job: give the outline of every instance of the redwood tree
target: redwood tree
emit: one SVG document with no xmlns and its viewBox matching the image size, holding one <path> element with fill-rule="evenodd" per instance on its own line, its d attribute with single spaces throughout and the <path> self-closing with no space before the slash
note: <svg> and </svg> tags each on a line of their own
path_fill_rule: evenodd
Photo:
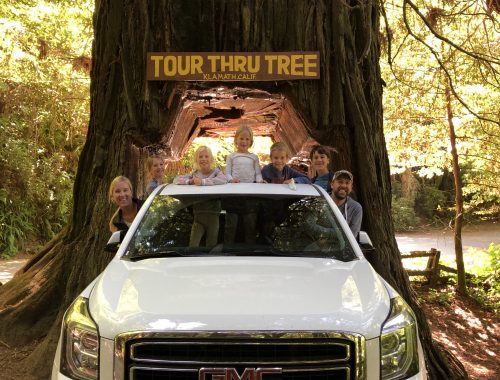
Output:
<svg viewBox="0 0 500 380">
<path fill-rule="evenodd" d="M 390 213 L 391 192 L 388 161 L 382 126 L 382 84 L 379 67 L 379 3 L 375 0 L 288 0 L 263 1 L 259 0 L 160 0 L 148 2 L 136 0 L 97 0 L 94 19 L 95 36 L 91 77 L 91 115 L 87 139 L 81 155 L 74 191 L 73 213 L 67 228 L 34 257 L 14 279 L 0 288 L 0 337 L 3 341 L 21 343 L 41 338 L 40 343 L 26 363 L 44 379 L 48 375 L 64 310 L 78 293 L 103 269 L 110 258 L 102 249 L 109 235 L 107 225 L 112 209 L 107 197 L 107 188 L 112 178 L 121 173 L 136 179 L 138 148 L 160 142 L 175 126 L 173 122 L 180 109 L 183 91 L 194 85 L 169 82 L 148 82 L 145 78 L 145 56 L 149 51 L 320 51 L 322 79 L 289 83 L 247 83 L 243 85 L 281 92 L 290 99 L 296 109 L 308 124 L 311 136 L 321 143 L 336 147 L 340 153 L 335 164 L 339 167 L 349 168 L 355 173 L 358 198 L 364 206 L 364 224 L 378 251 L 372 262 L 378 272 L 399 291 L 416 312 L 429 371 L 434 379 L 467 377 L 464 370 L 451 355 L 447 355 L 433 342 L 425 317 L 414 297 L 400 260 Z"/>
</svg>

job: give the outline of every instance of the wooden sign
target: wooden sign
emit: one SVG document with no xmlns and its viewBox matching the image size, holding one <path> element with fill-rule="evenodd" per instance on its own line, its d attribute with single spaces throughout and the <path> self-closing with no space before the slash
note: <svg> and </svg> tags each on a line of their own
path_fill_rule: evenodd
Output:
<svg viewBox="0 0 500 380">
<path fill-rule="evenodd" d="M 268 81 L 285 80 L 320 79 L 320 63 L 319 52 L 180 52 L 158 53 L 152 52 L 147 54 L 147 80 L 201 81 Z"/>
</svg>

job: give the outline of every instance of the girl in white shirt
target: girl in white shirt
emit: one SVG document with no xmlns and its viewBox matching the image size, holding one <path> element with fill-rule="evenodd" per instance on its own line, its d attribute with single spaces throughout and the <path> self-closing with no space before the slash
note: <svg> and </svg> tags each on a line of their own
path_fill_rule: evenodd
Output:
<svg viewBox="0 0 500 380">
<path fill-rule="evenodd" d="M 249 148 L 253 145 L 253 132 L 250 127 L 243 125 L 237 129 L 234 139 L 236 151 L 228 156 L 226 162 L 226 176 L 229 182 L 236 183 L 263 183 L 258 156 L 249 152 Z M 257 233 L 256 227 L 257 221 L 257 216 L 260 205 L 258 201 L 254 199 L 248 199 L 244 202 L 227 200 L 223 206 L 226 210 L 225 229 L 224 240 L 226 244 L 235 242 L 236 234 L 238 225 L 238 221 L 242 221 L 244 228 L 244 241 L 247 243 L 252 243 L 256 241 Z"/>
<path fill-rule="evenodd" d="M 226 162 L 226 175 L 229 181 L 233 183 L 237 183 L 241 182 L 246 183 L 263 182 L 260 167 L 259 159 L 257 155 L 249 152 L 250 147 L 253 145 L 253 133 L 251 128 L 245 125 L 238 128 L 235 135 L 234 140 L 236 151 L 228 156 Z"/>
</svg>

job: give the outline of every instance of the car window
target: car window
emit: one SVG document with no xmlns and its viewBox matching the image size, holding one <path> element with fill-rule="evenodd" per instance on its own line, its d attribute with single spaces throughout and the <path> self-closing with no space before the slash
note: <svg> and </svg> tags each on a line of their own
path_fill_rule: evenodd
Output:
<svg viewBox="0 0 500 380">
<path fill-rule="evenodd" d="M 233 256 L 289 256 L 333 258 L 344 261 L 353 260 L 357 258 L 352 248 L 327 201 L 321 196 L 265 196 L 201 195 L 179 196 L 157 195 L 139 225 L 124 255 L 124 259 L 135 260 L 165 256 L 169 257 L 206 255 Z"/>
</svg>

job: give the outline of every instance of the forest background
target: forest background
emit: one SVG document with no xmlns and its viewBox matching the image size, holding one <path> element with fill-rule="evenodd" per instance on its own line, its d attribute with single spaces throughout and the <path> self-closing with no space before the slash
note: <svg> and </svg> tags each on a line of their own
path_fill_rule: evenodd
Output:
<svg viewBox="0 0 500 380">
<path fill-rule="evenodd" d="M 500 110 L 499 72 L 500 40 L 497 3 L 493 1 L 434 1 L 410 1 L 403 9 L 401 1 L 385 1 L 381 16 L 382 76 L 385 82 L 384 97 L 384 125 L 392 176 L 392 213 L 396 231 L 409 230 L 435 226 L 445 228 L 454 224 L 457 188 L 456 175 L 453 169 L 452 146 L 456 147 L 459 169 L 459 187 L 463 196 L 463 215 L 467 223 L 497 220 L 500 212 Z M 89 96 L 91 61 L 93 0 L 12 2 L 0 0 L 0 167 L 0 254 L 3 258 L 14 257 L 18 252 L 35 251 L 65 226 L 72 208 L 72 192 L 80 151 L 85 141 L 89 117 Z M 491 245 L 486 253 L 481 275 L 498 279 L 500 246 Z M 187 170 L 195 143 L 181 163 L 172 163 L 170 175 Z M 218 162 L 223 163 L 225 154 L 232 148 L 230 141 L 216 141 Z M 255 147 L 265 161 L 270 141 L 264 141 Z M 456 141 L 451 140 L 450 124 L 452 124 Z M 497 300 L 499 290 L 494 290 Z"/>
</svg>

